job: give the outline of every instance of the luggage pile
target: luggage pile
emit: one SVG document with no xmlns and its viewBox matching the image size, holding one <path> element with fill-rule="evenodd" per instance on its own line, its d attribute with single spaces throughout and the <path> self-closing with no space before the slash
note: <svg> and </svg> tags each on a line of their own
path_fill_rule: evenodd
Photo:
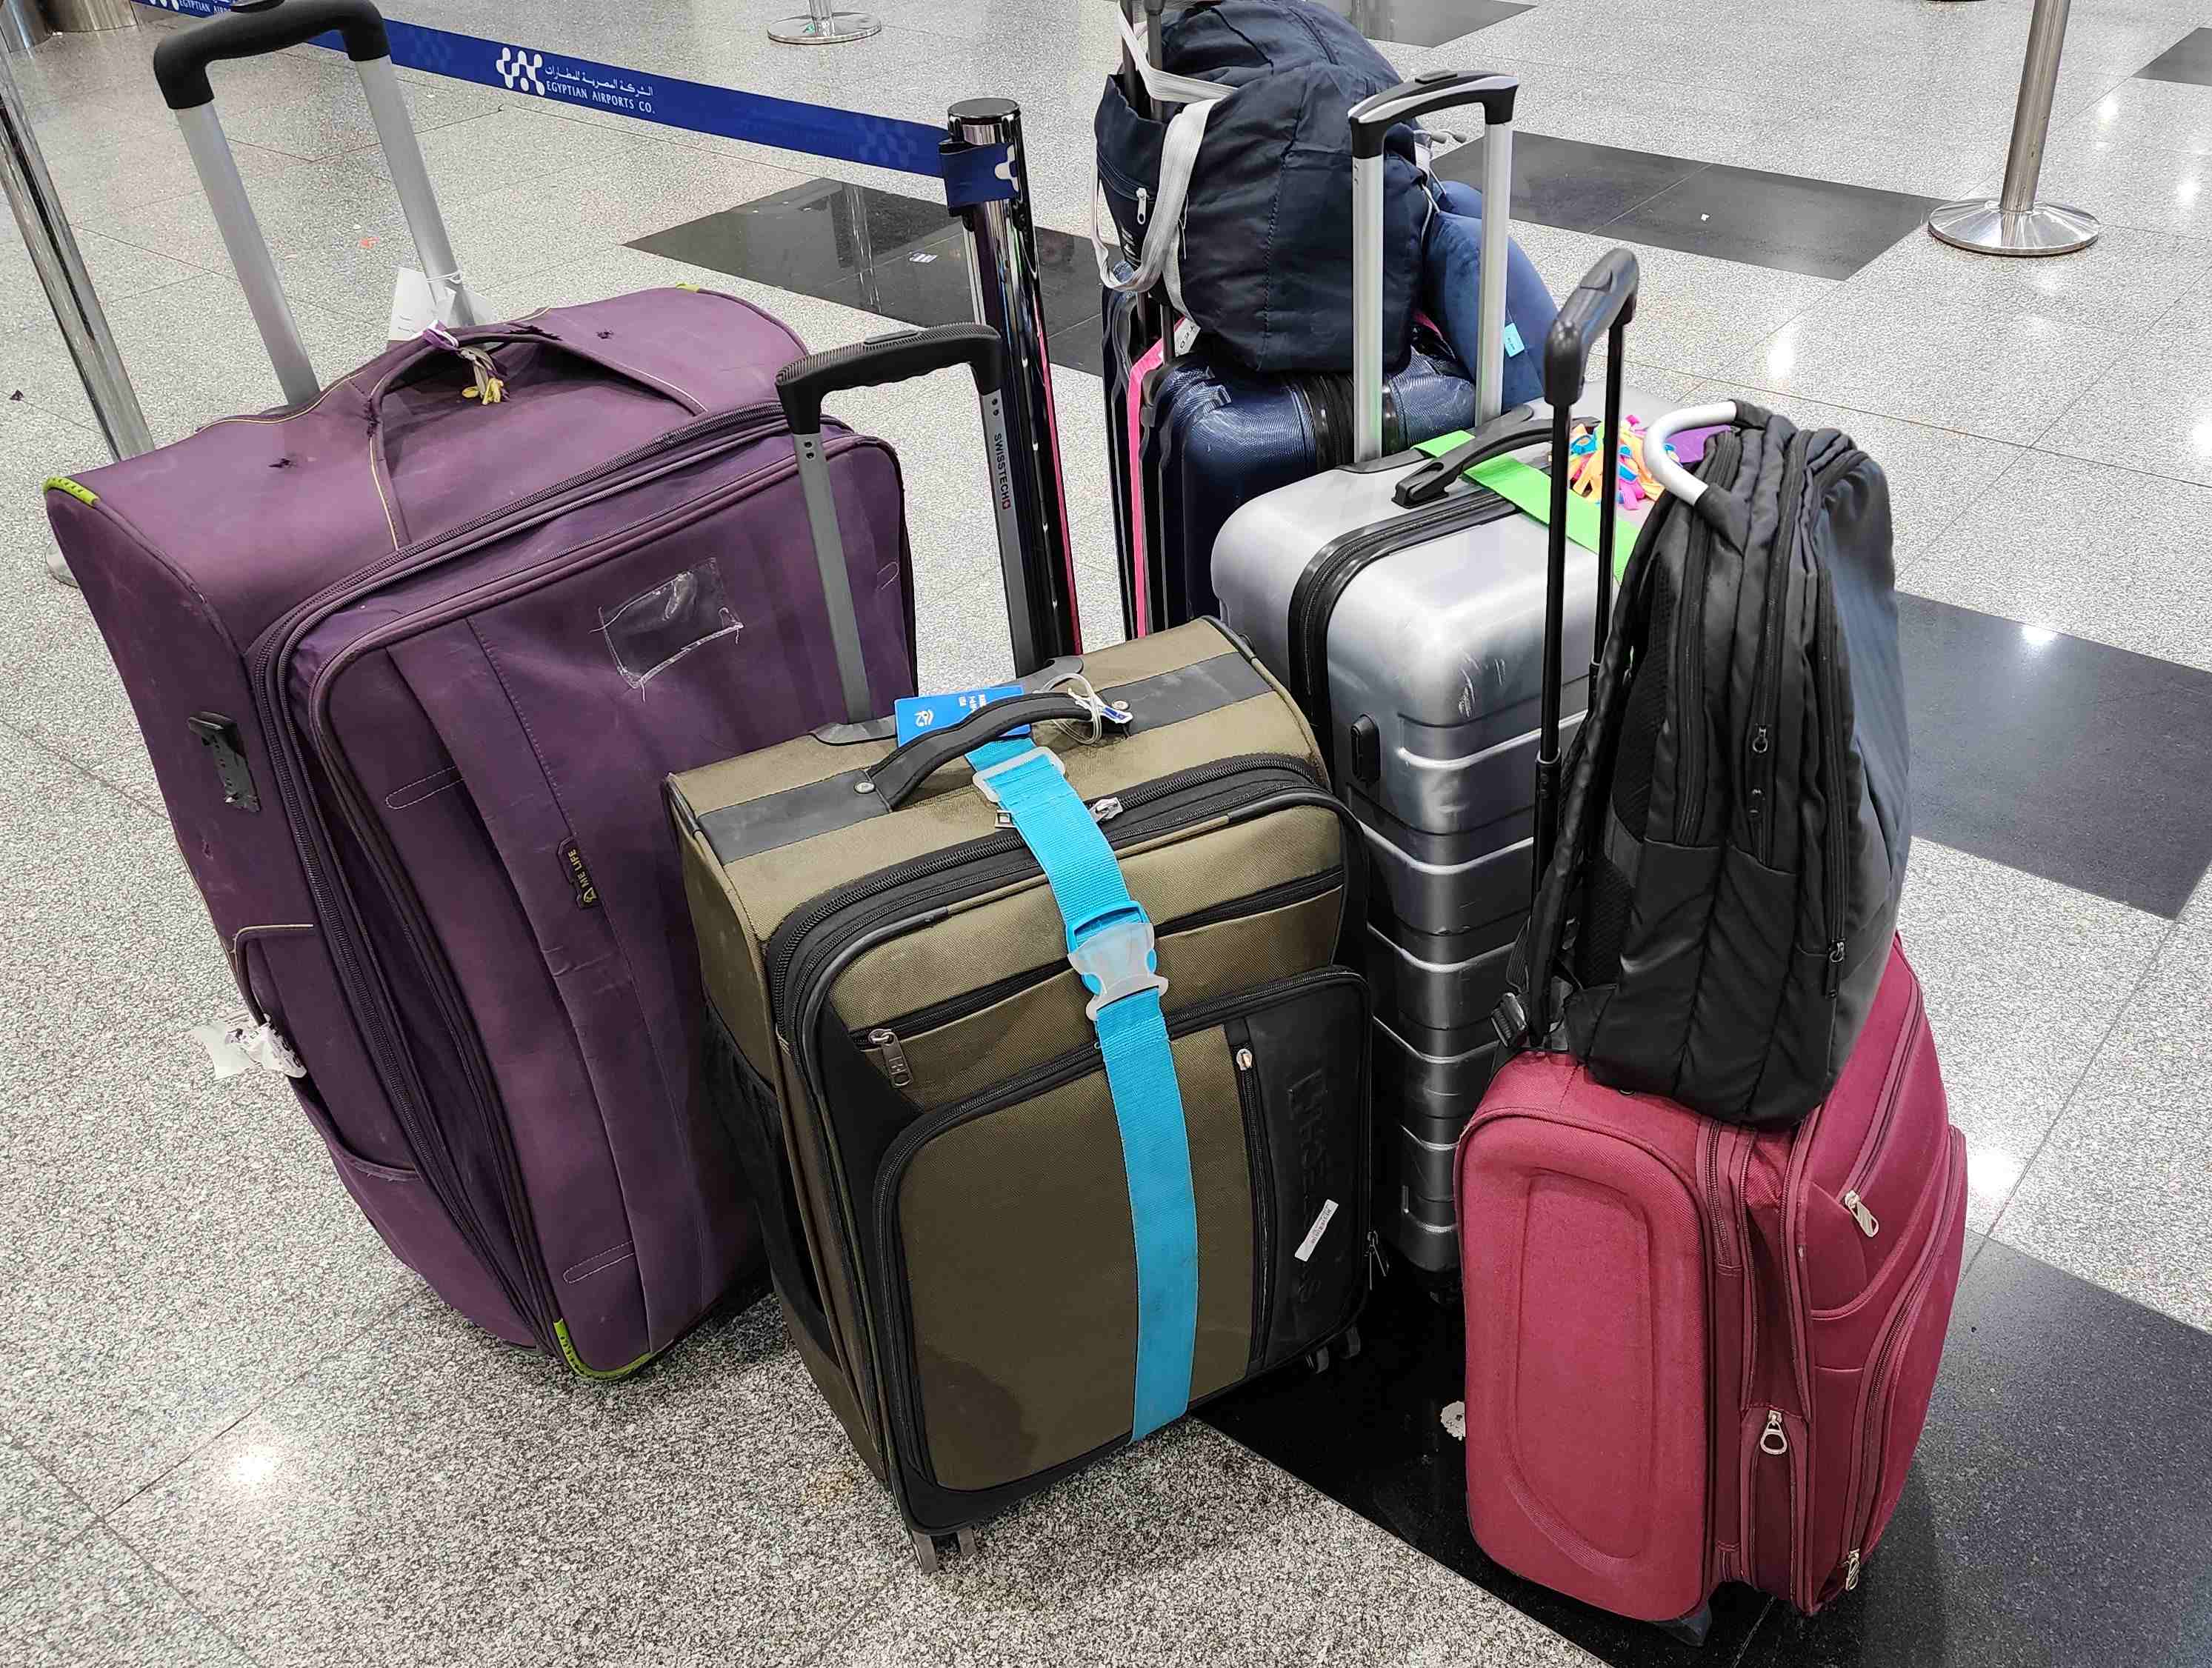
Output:
<svg viewBox="0 0 2212 1668">
<path fill-rule="evenodd" d="M 1131 593 L 1218 609 L 983 690 L 921 696 L 897 459 L 823 415 L 830 395 L 964 367 L 983 409 L 989 499 L 1009 504 L 1000 337 L 974 325 L 901 334 L 814 356 L 757 307 L 681 288 L 422 335 L 307 397 L 49 488 L 51 521 L 125 677 L 175 828 L 250 1010 L 214 1051 L 285 1073 L 351 1193 L 395 1253 L 471 1319 L 597 1378 L 632 1372 L 765 1270 L 808 1372 L 933 1569 L 951 1537 L 1265 1373 L 1357 1356 L 1360 1307 L 1378 1270 L 1411 1271 L 1464 1317 L 1468 1512 L 1480 1544 L 1509 1568 L 1624 1615 L 1688 1626 L 1729 1580 L 1814 1611 L 1856 1584 L 1898 1500 L 1937 1373 L 1963 1243 L 1965 1172 L 1917 985 L 1894 934 L 1911 821 L 1885 482 L 1849 438 L 1735 403 L 1668 415 L 1622 385 L 1637 264 L 1608 254 L 1535 339 L 1509 349 L 1510 77 L 1444 72 L 1383 85 L 1331 19 L 1343 57 L 1243 111 L 1342 124 L 1346 377 L 1190 355 L 1148 389 L 1157 437 L 1203 409 L 1234 411 L 1248 470 L 1194 443 L 1167 475 L 1131 452 L 1127 476 L 1233 500 L 1233 512 L 1129 576 Z M 1425 352 L 1394 248 L 1393 177 L 1413 168 L 1409 124 L 1479 105 L 1491 136 L 1480 209 L 1476 377 Z M 1265 70 L 1185 95 L 1188 112 L 1271 88 L 1302 0 L 1221 0 L 1179 23 L 1190 54 L 1243 20 Z M 217 20 L 163 46 L 179 110 L 205 108 L 205 65 L 300 38 L 271 10 Z M 1570 471 L 1578 420 L 1607 460 L 1641 404 L 1640 464 L 1662 487 L 1622 561 L 1620 495 L 1601 464 Z M 276 292 L 241 195 L 216 206 L 240 270 Z M 1173 312 L 1232 279 L 1186 258 Z M 1135 285 L 1108 300 L 1109 332 L 1153 306 Z M 1513 356 L 1544 398 L 1502 409 Z M 1007 575 L 1035 557 L 1000 516 Z M 1604 399 L 1582 409 L 1601 337 Z"/>
</svg>

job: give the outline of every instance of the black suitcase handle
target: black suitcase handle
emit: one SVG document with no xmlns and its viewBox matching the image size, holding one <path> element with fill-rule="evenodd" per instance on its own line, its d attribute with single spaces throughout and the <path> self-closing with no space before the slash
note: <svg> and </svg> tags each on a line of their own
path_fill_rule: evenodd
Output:
<svg viewBox="0 0 2212 1668">
<path fill-rule="evenodd" d="M 777 376 L 777 391 L 789 426 L 795 434 L 819 433 L 823 399 L 838 391 L 898 383 L 952 367 L 967 365 L 974 377 L 979 398 L 1000 391 L 1005 379 L 1005 351 L 996 331 L 981 324 L 964 323 L 890 333 L 816 354 L 785 366 Z"/>
<path fill-rule="evenodd" d="M 226 15 L 173 34 L 157 45 L 152 57 L 153 74 L 169 108 L 176 112 L 208 105 L 214 96 L 206 72 L 210 63 L 257 58 L 308 42 L 334 29 L 342 36 L 349 58 L 362 63 L 391 56 L 384 17 L 371 0 L 239 0 Z"/>
<path fill-rule="evenodd" d="M 1097 717 L 1093 708 L 1071 696 L 1042 692 L 988 703 L 955 725 L 921 735 L 901 745 L 866 773 L 886 809 L 895 810 L 903 805 L 933 773 L 975 749 L 1021 725 L 1055 720 L 1090 723 Z"/>
</svg>

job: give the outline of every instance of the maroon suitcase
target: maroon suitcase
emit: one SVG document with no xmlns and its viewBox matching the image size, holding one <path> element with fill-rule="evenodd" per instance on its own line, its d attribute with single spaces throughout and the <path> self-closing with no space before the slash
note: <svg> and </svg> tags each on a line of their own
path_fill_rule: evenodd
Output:
<svg viewBox="0 0 2212 1668">
<path fill-rule="evenodd" d="M 774 318 L 726 295 L 672 288 L 409 341 L 280 411 L 221 422 L 155 452 L 49 486 L 51 522 L 125 682 L 181 846 L 249 1004 L 262 1063 L 303 1066 L 293 1086 L 346 1186 L 397 1255 L 472 1320 L 595 1374 L 625 1371 L 669 1344 L 759 1261 L 757 1230 L 725 1138 L 694 1089 L 700 995 L 688 913 L 660 798 L 666 774 L 763 747 L 844 715 L 836 656 L 775 373 L 805 349 Z M 831 425 L 823 443 L 847 548 L 870 690 L 880 710 L 914 689 L 914 640 L 901 478 L 890 449 Z M 222 17 L 199 31 L 252 25 L 261 51 L 282 11 Z M 386 144 L 412 150 L 403 120 Z"/>
<path fill-rule="evenodd" d="M 1793 1128 L 1751 1128 L 1702 1116 L 1670 1100 L 1601 1085 L 1566 1053 L 1523 1052 L 1496 1077 L 1456 1145 L 1454 1174 L 1466 1333 L 1465 1432 L 1468 1521 L 1482 1550 L 1505 1568 L 1601 1608 L 1702 1635 L 1707 1598 L 1721 1581 L 1744 1581 L 1811 1613 L 1854 1586 L 1897 1503 L 1929 1406 L 1961 1267 L 1966 1204 L 1965 1143 L 1952 1126 L 1918 983 L 1894 939 L 1865 1022 L 1826 1099 Z M 1595 331 L 1611 319 L 1607 424 L 1618 423 L 1618 367 L 1637 282 L 1633 263 L 1616 251 L 1564 306 L 1547 351 L 1554 407 L 1567 409 Z M 1543 873 L 1559 822 L 1559 700 L 1565 520 L 1563 483 L 1554 487 L 1538 792 L 1537 872 Z M 1554 426 L 1555 479 L 1566 466 L 1565 419 Z"/>
</svg>

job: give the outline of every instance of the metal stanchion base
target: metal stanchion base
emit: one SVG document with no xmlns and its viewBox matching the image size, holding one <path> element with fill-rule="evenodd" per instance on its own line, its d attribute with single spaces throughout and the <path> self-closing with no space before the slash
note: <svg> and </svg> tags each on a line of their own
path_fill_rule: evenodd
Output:
<svg viewBox="0 0 2212 1668">
<path fill-rule="evenodd" d="M 2038 257 L 2066 254 L 2086 248 L 2097 240 L 2102 230 L 2098 220 L 2087 212 L 2062 204 L 2040 202 L 2021 212 L 2005 212 L 1995 198 L 1949 203 L 1933 211 L 1927 222 L 1928 230 L 1936 240 L 1962 249 L 2012 257 Z"/>
<path fill-rule="evenodd" d="M 882 27 L 880 20 L 870 13 L 850 11 L 833 11 L 819 16 L 805 15 L 779 20 L 766 29 L 769 39 L 779 44 L 800 45 L 840 44 L 866 39 L 878 33 Z"/>
</svg>

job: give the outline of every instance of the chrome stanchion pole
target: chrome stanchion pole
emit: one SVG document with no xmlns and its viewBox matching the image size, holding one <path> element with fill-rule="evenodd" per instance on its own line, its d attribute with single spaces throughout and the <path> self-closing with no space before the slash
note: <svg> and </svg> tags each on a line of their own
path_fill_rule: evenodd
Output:
<svg viewBox="0 0 2212 1668">
<path fill-rule="evenodd" d="M 1942 242 L 1966 249 L 2018 258 L 2072 253 L 2095 242 L 2102 229 L 2094 215 L 2076 208 L 2036 199 L 2071 0 L 2037 0 L 2033 15 L 2001 195 L 1997 199 L 1969 199 L 1948 203 L 1933 211 L 1927 223 L 1929 233 Z"/>
<path fill-rule="evenodd" d="M 1012 474 L 1024 572 L 1006 574 L 1017 674 L 1025 676 L 1057 658 L 1081 652 L 1081 636 L 1053 389 L 1018 105 L 998 97 L 953 104 L 947 117 L 952 138 L 976 147 L 1006 146 L 1012 196 L 960 209 L 968 231 L 971 297 L 978 320 L 995 329 L 1007 349 L 1007 428 L 1015 455 Z"/>
<path fill-rule="evenodd" d="M 153 443 L 145 420 L 112 339 L 36 140 L 18 85 L 4 53 L 0 52 L 0 178 L 29 254 L 112 453 L 118 460 L 151 450 Z M 55 578 L 71 583 L 66 567 L 53 556 L 48 565 Z"/>
<path fill-rule="evenodd" d="M 808 0 L 809 10 L 805 14 L 779 20 L 766 29 L 769 38 L 775 43 L 796 45 L 838 44 L 867 39 L 881 31 L 881 21 L 868 12 L 833 10 L 831 0 Z"/>
</svg>

